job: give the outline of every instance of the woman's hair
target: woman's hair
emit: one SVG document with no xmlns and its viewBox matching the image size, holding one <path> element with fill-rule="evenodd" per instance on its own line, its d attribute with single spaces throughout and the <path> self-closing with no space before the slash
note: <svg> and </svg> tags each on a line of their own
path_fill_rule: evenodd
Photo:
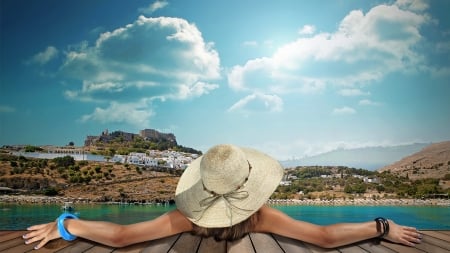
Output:
<svg viewBox="0 0 450 253">
<path fill-rule="evenodd" d="M 215 241 L 220 241 L 224 240 L 231 241 L 239 239 L 244 237 L 248 233 L 253 231 L 258 221 L 259 215 L 259 211 L 258 211 L 245 220 L 241 222 L 230 227 L 212 228 L 207 228 L 203 227 L 193 224 L 192 234 L 204 237 L 214 237 Z"/>
</svg>

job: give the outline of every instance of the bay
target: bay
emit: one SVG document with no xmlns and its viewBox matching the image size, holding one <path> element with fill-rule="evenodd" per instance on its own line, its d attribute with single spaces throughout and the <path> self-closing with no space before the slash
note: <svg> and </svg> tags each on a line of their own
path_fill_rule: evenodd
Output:
<svg viewBox="0 0 450 253">
<path fill-rule="evenodd" d="M 399 224 L 417 227 L 419 229 L 450 230 L 450 207 L 446 206 L 317 206 L 295 205 L 272 205 L 295 219 L 311 222 L 317 224 L 324 225 L 342 222 L 362 222 L 370 220 L 380 216 L 388 218 L 393 220 Z M 87 204 L 75 204 L 75 211 L 82 219 L 110 221 L 121 224 L 128 224 L 153 219 L 158 216 L 171 210 L 175 209 L 175 205 L 129 205 Z M 53 204 L 22 204 L 0 203 L 0 230 L 22 230 L 31 225 L 45 223 L 56 219 L 57 216 L 62 213 L 61 205 Z"/>
</svg>

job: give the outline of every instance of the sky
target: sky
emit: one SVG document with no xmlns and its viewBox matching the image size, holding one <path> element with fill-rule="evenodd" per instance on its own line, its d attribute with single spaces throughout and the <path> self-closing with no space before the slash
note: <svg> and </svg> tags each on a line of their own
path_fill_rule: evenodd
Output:
<svg viewBox="0 0 450 253">
<path fill-rule="evenodd" d="M 450 140 L 450 19 L 447 13 L 450 1 L 386 0 L 359 1 L 355 0 L 275 1 L 239 0 L 217 1 L 71 0 L 66 1 L 52 0 L 1 0 L 0 8 L 0 145 L 67 145 L 70 141 L 81 147 L 87 135 L 100 135 L 103 130 L 137 133 L 148 128 L 175 134 L 178 144 L 204 151 L 218 143 L 229 143 L 258 149 L 280 160 L 300 158 L 338 149 L 399 145 Z"/>
</svg>

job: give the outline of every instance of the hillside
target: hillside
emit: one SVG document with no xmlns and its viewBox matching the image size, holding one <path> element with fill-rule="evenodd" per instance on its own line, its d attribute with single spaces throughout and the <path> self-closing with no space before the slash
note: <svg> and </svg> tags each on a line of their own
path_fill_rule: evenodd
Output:
<svg viewBox="0 0 450 253">
<path fill-rule="evenodd" d="M 27 158 L 22 156 L 14 156 L 6 152 L 0 154 L 0 192 L 15 194 L 43 195 L 103 202 L 107 201 L 144 202 L 155 202 L 173 200 L 176 185 L 183 170 L 152 169 L 126 164 L 91 161 L 75 161 L 73 157 L 68 156 L 60 158 L 48 159 Z M 376 195 L 385 196 L 396 195 L 401 197 L 410 196 L 423 196 L 427 194 L 444 193 L 450 189 L 450 141 L 429 145 L 421 150 L 377 171 L 366 171 L 342 166 L 325 168 L 314 166 L 303 169 L 312 175 L 305 176 L 301 170 L 294 173 L 287 170 L 285 179 L 289 180 L 292 175 L 292 184 L 279 186 L 277 198 L 287 198 L 290 193 L 307 192 L 317 192 L 317 196 L 339 196 L 348 192 L 360 192 L 372 197 Z M 364 182 L 361 178 L 352 176 L 354 174 L 374 177 L 379 171 L 378 182 Z M 381 173 L 388 170 L 392 173 Z"/>
<path fill-rule="evenodd" d="M 181 172 L 177 170 L 170 172 L 151 170 L 136 166 L 125 164 L 115 164 L 103 162 L 74 161 L 68 157 L 53 160 L 19 157 L 0 154 L 0 187 L 4 189 L 12 189 L 11 193 L 30 194 L 40 194 L 50 196 L 58 196 L 75 199 L 84 199 L 94 201 L 160 202 L 173 199 L 176 186 Z"/>
<path fill-rule="evenodd" d="M 446 141 L 444 142 L 434 143 L 411 155 L 407 156 L 400 160 L 390 165 L 384 167 L 378 170 L 379 172 L 388 171 L 395 174 L 407 177 L 412 180 L 426 178 L 432 178 L 441 179 L 445 177 L 449 177 L 450 171 L 450 141 Z"/>
</svg>

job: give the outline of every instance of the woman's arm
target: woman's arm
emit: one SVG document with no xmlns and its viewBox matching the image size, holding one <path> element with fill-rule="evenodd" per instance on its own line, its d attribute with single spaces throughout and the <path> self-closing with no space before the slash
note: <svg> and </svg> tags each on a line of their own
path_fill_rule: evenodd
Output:
<svg viewBox="0 0 450 253">
<path fill-rule="evenodd" d="M 377 226 L 375 221 L 360 223 L 342 223 L 325 226 L 321 226 L 293 219 L 280 211 L 266 206 L 260 208 L 260 216 L 256 230 L 258 232 L 269 232 L 292 238 L 317 245 L 326 248 L 332 248 L 380 236 L 380 231 L 377 231 Z M 394 242 L 412 246 L 416 243 L 420 243 L 421 234 L 415 228 L 400 226 L 389 220 L 390 230 L 385 238 Z"/>
<path fill-rule="evenodd" d="M 192 225 L 190 221 L 183 216 L 177 209 L 162 215 L 154 220 L 127 225 L 121 225 L 113 223 L 100 221 L 91 221 L 75 219 L 66 219 L 64 223 L 65 228 L 70 234 L 90 240 L 103 244 L 116 247 L 121 247 L 136 243 L 165 237 L 183 232 L 192 230 Z M 60 237 L 57 227 L 56 222 L 53 222 L 45 224 L 32 226 L 27 229 L 31 231 L 23 236 L 27 244 L 40 241 L 36 248 L 37 249 L 42 247 L 49 241 Z"/>
</svg>

